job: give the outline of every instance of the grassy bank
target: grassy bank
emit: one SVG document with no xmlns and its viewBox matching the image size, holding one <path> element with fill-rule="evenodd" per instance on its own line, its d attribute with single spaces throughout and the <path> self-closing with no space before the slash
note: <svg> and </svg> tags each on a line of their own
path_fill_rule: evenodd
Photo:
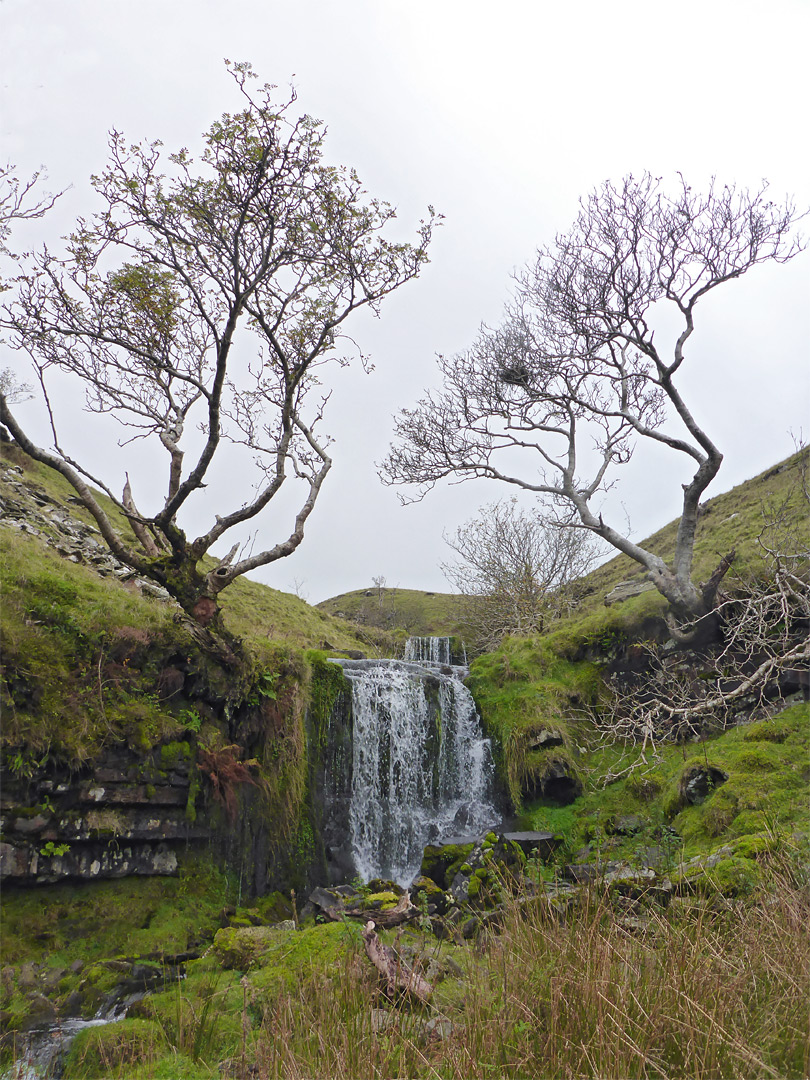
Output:
<svg viewBox="0 0 810 1080">
<path fill-rule="evenodd" d="M 218 969 L 211 955 L 189 967 L 189 979 L 145 1003 L 127 1022 L 87 1031 L 74 1045 L 65 1075 L 68 1080 L 101 1076 L 130 1078 L 248 1076 L 263 1080 L 303 1080 L 308 1077 L 485 1079 L 495 1077 L 691 1078 L 806 1077 L 810 946 L 806 930 L 810 907 L 799 852 L 791 848 L 769 863 L 763 881 L 745 905 L 716 898 L 677 897 L 667 909 L 651 908 L 643 921 L 628 920 L 617 903 L 595 889 L 562 920 L 540 903 L 526 905 L 516 895 L 501 932 L 474 944 L 430 943 L 416 931 L 404 931 L 396 941 L 406 955 L 419 957 L 437 985 L 430 1008 L 413 1010 L 384 998 L 352 927 L 331 924 L 280 937 L 277 945 L 246 973 Z"/>
</svg>

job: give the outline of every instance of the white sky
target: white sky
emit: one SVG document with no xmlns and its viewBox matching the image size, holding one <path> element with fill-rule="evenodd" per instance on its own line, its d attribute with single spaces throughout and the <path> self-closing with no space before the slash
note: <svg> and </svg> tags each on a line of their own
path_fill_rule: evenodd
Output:
<svg viewBox="0 0 810 1080">
<path fill-rule="evenodd" d="M 195 144 L 212 120 L 238 103 L 222 59 L 250 60 L 262 80 L 297 87 L 300 109 L 327 121 L 327 157 L 356 168 L 370 193 L 397 205 L 403 238 L 411 234 L 429 202 L 446 217 L 423 275 L 384 303 L 379 322 L 363 316 L 347 327 L 376 365 L 370 377 L 351 370 L 337 377 L 325 427 L 335 436 L 333 468 L 298 553 L 256 575 L 277 588 L 298 589 L 312 602 L 368 584 L 380 574 L 393 586 L 447 590 L 437 563 L 449 555 L 440 538 L 468 519 L 479 505 L 510 493 L 483 481 L 439 489 L 418 506 L 400 507 L 396 492 L 380 485 L 373 463 L 385 456 L 397 408 L 412 404 L 435 378 L 435 354 L 458 352 L 470 344 L 481 321 L 498 322 L 512 273 L 574 218 L 577 198 L 603 180 L 645 170 L 670 178 L 678 168 L 698 188 L 711 176 L 754 186 L 767 177 L 776 196 L 792 192 L 800 206 L 810 206 L 807 63 L 810 5 L 806 0 L 684 0 L 672 5 L 643 0 L 505 0 L 499 7 L 474 0 L 300 0 L 283 4 L 269 0 L 0 0 L 0 159 L 17 162 L 23 175 L 45 164 L 51 190 L 71 186 L 55 213 L 38 226 L 39 238 L 52 242 L 95 207 L 87 177 L 105 163 L 107 131 L 114 126 L 132 140 L 161 138 L 168 149 Z M 711 495 L 754 475 L 793 450 L 790 432 L 810 429 L 810 369 L 805 331 L 810 254 L 786 266 L 761 268 L 709 298 L 701 312 L 685 372 L 690 402 L 727 457 Z M 683 472 L 640 451 L 610 503 L 619 522 L 628 514 L 638 538 L 676 515 Z M 79 414 L 69 440 L 74 456 L 93 459 L 117 489 L 123 466 Z M 267 518 L 256 543 L 269 547 L 280 538 Z M 19 414 L 47 442 L 33 403 Z M 145 465 L 135 479 L 136 495 L 148 486 L 152 474 Z"/>
</svg>

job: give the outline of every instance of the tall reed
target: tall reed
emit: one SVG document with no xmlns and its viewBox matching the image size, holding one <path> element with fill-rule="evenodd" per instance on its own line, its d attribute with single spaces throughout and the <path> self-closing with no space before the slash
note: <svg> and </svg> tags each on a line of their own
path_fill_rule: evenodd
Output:
<svg viewBox="0 0 810 1080">
<path fill-rule="evenodd" d="M 378 998 L 374 974 L 361 956 L 353 952 L 333 978 L 303 977 L 297 993 L 286 992 L 265 1006 L 265 1022 L 258 1036 L 254 1069 L 261 1080 L 317 1078 L 446 1078 L 450 1080 L 577 1077 L 623 1080 L 660 1077 L 699 1080 L 808 1076 L 808 1003 L 810 999 L 810 903 L 806 890 L 790 875 L 774 867 L 766 888 L 744 902 L 694 898 L 673 903 L 669 909 L 650 906 L 637 920 L 624 918 L 610 895 L 593 890 L 563 921 L 542 904 L 513 898 L 501 931 L 470 949 L 466 978 L 449 993 L 448 984 L 438 987 L 435 1004 L 453 1024 L 439 1039 L 426 1028 L 430 1014 L 411 1013 Z"/>
</svg>

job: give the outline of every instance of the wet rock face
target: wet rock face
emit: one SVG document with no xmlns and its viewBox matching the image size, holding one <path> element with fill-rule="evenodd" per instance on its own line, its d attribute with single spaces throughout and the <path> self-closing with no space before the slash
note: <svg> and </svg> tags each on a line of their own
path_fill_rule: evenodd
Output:
<svg viewBox="0 0 810 1080">
<path fill-rule="evenodd" d="M 188 819 L 192 763 L 190 754 L 176 753 L 167 769 L 159 748 L 146 756 L 112 750 L 100 758 L 93 769 L 79 775 L 49 776 L 22 781 L 9 778 L 4 781 L 0 804 L 0 825 L 4 837 L 0 847 L 0 879 L 22 885 L 51 883 L 67 879 L 89 880 L 137 875 L 171 875 L 177 871 L 177 846 L 208 839 L 209 829 Z"/>
<path fill-rule="evenodd" d="M 729 779 L 728 774 L 719 768 L 708 766 L 697 766 L 686 770 L 681 779 L 680 786 L 682 796 L 685 802 L 691 805 L 698 805 L 704 802 L 715 789 Z"/>
</svg>

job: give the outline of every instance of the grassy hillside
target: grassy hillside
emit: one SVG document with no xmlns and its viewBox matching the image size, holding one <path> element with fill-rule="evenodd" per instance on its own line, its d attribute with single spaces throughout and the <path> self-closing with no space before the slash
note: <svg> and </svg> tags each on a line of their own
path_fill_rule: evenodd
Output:
<svg viewBox="0 0 810 1080">
<path fill-rule="evenodd" d="M 797 453 L 733 489 L 709 499 L 703 504 L 695 548 L 694 575 L 699 582 L 707 580 L 722 557 L 734 549 L 738 554 L 727 583 L 757 570 L 762 554 L 758 539 L 768 522 L 781 515 L 792 518 L 797 532 L 807 542 L 810 537 L 810 519 L 801 499 L 801 454 Z M 461 635 L 460 608 L 463 596 L 404 589 L 379 588 L 371 585 L 327 599 L 316 606 L 321 610 L 363 626 L 382 626 L 420 635 Z M 577 618 L 603 610 L 604 598 L 621 581 L 644 583 L 646 570 L 627 556 L 617 554 L 582 579 L 583 598 L 577 608 Z M 668 561 L 674 552 L 678 521 L 674 520 L 640 543 Z M 655 599 L 652 608 L 663 607 L 663 601 Z"/>
<path fill-rule="evenodd" d="M 122 587 L 117 581 L 103 580 L 89 567 L 64 560 L 57 552 L 17 530 L 0 528 L 0 552 L 5 590 L 5 620 L 15 623 L 27 617 L 26 607 L 40 603 L 36 594 L 43 579 L 46 593 L 54 575 L 63 579 L 73 597 L 70 616 L 82 630 L 93 633 L 105 626 L 152 624 L 169 625 L 175 607 L 142 596 L 132 587 Z M 303 648 L 316 648 L 339 651 L 358 650 L 375 656 L 388 645 L 385 636 L 372 626 L 364 630 L 330 616 L 328 612 L 316 609 L 298 598 L 242 576 L 220 596 L 228 629 L 255 647 L 268 641 L 282 641 Z M 0 462 L 23 469 L 25 485 L 88 526 L 95 526 L 92 517 L 76 500 L 74 491 L 64 478 L 5 444 L 0 453 Z M 97 498 L 126 536 L 126 522 L 107 498 L 99 493 Z M 0 499 L 11 500 L 17 494 L 6 479 L 0 478 Z M 59 542 L 59 530 L 55 527 L 39 530 Z"/>
<path fill-rule="evenodd" d="M 802 459 L 807 467 L 807 452 L 796 454 L 732 489 L 709 499 L 703 504 L 697 532 L 693 576 L 700 581 L 707 580 L 722 557 L 734 549 L 738 554 L 728 580 L 732 583 L 737 575 L 755 571 L 762 558 L 758 538 L 771 520 L 780 516 L 793 519 L 797 533 L 807 543 L 810 538 L 810 517 L 801 495 Z M 645 569 L 625 555 L 618 555 L 591 572 L 583 581 L 589 592 L 580 606 L 580 614 L 600 608 L 606 595 L 621 581 L 644 581 Z M 668 561 L 674 553 L 678 522 L 674 520 L 640 543 Z"/>
<path fill-rule="evenodd" d="M 362 626 L 380 626 L 390 629 L 397 629 L 416 636 L 455 636 L 459 634 L 459 603 L 461 599 L 458 595 L 407 589 L 370 586 L 329 598 L 316 606 L 320 610 Z"/>
<path fill-rule="evenodd" d="M 4 890 L 3 979 L 0 988 L 0 1069 L 22 1030 L 49 1008 L 92 1016 L 126 972 L 155 976 L 156 991 L 135 1004 L 124 1021 L 86 1029 L 73 1044 L 64 1077 L 171 1078 L 357 1076 L 448 1078 L 545 1076 L 798 1077 L 807 1075 L 807 862 L 810 705 L 797 703 L 777 715 L 692 743 L 662 745 L 634 770 L 626 767 L 639 748 L 599 741 L 590 710 L 605 701 L 604 666 L 660 622 L 661 599 L 649 592 L 607 609 L 602 598 L 617 581 L 642 576 L 632 563 L 616 558 L 589 577 L 592 590 L 572 616 L 538 639 L 511 639 L 473 663 L 470 682 L 523 828 L 554 832 L 561 842 L 550 863 L 528 860 L 523 878 L 505 881 L 502 922 L 473 942 L 463 922 L 448 923 L 435 938 L 425 911 L 419 920 L 380 935 L 437 984 L 430 1014 L 384 997 L 353 923 L 318 923 L 297 900 L 300 929 L 278 920 L 292 914 L 290 888 L 243 905 L 242 876 L 198 850 L 182 852 L 177 877 L 75 882 Z M 316 827 L 306 813 L 309 753 L 318 754 L 341 673 L 312 649 L 391 650 L 393 637 L 375 621 L 417 634 L 453 634 L 455 597 L 408 590 L 360 590 L 313 607 L 244 578 L 224 594 L 227 623 L 251 645 L 258 672 L 252 695 L 215 709 L 202 684 L 208 676 L 167 603 L 64 557 L 32 535 L 0 526 L 6 702 L 3 732 L 7 767 L 16 782 L 38 775 L 47 760 L 85 764 L 110 744 L 171 762 L 178 747 L 204 743 L 227 764 L 219 741 L 231 720 L 250 745 L 261 786 L 228 838 L 233 848 L 243 825 L 265 823 L 271 842 L 289 833 L 293 870 L 308 859 Z M 697 573 L 707 577 L 717 557 L 737 545 L 741 571 L 754 570 L 763 504 L 789 501 L 798 473 L 793 460 L 710 502 L 701 527 Z M 566 806 L 535 795 L 561 769 L 580 787 L 576 800 Z M 27 475 L 48 496 L 80 517 L 60 479 L 28 464 Z M 571 863 L 584 875 L 612 866 L 619 878 L 572 894 Z M 185 695 L 161 694 L 161 680 L 177 663 L 187 669 Z M 700 800 L 688 799 L 690 779 L 711 768 L 720 780 Z M 239 962 L 216 945 L 237 939 L 251 945 Z M 675 534 L 672 524 L 650 539 L 664 555 Z M 316 736 L 305 749 L 304 708 L 316 719 Z M 159 986 L 183 956 L 183 981 Z M 0 500 L 20 499 L 19 489 L 6 482 Z M 54 815 L 50 799 L 30 811 Z M 198 810 L 191 787 L 185 813 Z"/>
</svg>

